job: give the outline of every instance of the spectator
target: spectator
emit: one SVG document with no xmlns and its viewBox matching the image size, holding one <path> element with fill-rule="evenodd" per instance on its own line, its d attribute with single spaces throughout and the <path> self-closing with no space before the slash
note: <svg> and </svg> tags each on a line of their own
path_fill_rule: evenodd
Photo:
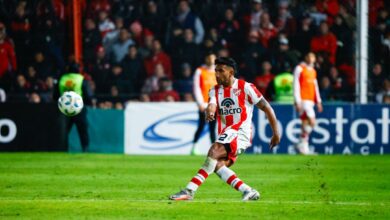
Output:
<svg viewBox="0 0 390 220">
<path fill-rule="evenodd" d="M 28 66 L 27 71 L 27 75 L 26 79 L 28 82 L 30 86 L 30 91 L 39 92 L 44 88 L 44 82 L 40 79 L 38 78 L 37 73 L 34 67 L 32 66 Z"/>
<path fill-rule="evenodd" d="M 292 72 L 292 68 L 299 62 L 300 53 L 294 50 L 290 50 L 289 45 L 289 41 L 284 35 L 280 35 L 278 41 L 278 49 L 270 54 L 270 58 L 269 59 L 273 68 L 276 73 L 288 72 Z"/>
<path fill-rule="evenodd" d="M 41 98 L 38 93 L 34 92 L 30 94 L 29 93 L 29 97 L 28 102 L 30 103 L 37 104 L 41 103 Z"/>
<path fill-rule="evenodd" d="M 324 103 L 325 102 L 329 101 L 333 99 L 332 96 L 332 86 L 330 80 L 328 76 L 323 76 L 320 81 L 320 83 L 319 87 L 321 99 Z"/>
<path fill-rule="evenodd" d="M 45 56 L 42 51 L 37 51 L 34 56 L 34 60 L 31 66 L 36 70 L 38 78 L 42 80 L 44 80 L 46 77 L 51 76 L 57 77 L 59 75 L 54 74 L 53 67 L 50 62 L 47 61 Z"/>
<path fill-rule="evenodd" d="M 40 95 L 42 100 L 47 103 L 52 101 L 53 100 L 54 86 L 54 81 L 53 77 L 50 77 L 50 76 L 46 78 L 45 82 L 44 87 Z"/>
<path fill-rule="evenodd" d="M 13 46 L 10 42 L 10 41 L 6 40 L 6 29 L 4 24 L 0 22 L 0 81 L 6 80 L 6 77 L 10 77 L 10 75 L 8 74 L 15 72 L 17 69 L 16 57 L 15 52 Z"/>
<path fill-rule="evenodd" d="M 331 95 L 332 99 L 337 100 L 342 100 L 347 96 L 346 83 L 343 77 L 341 76 L 340 75 L 338 69 L 334 66 L 332 66 L 329 71 L 329 77 L 332 89 L 331 91 L 332 91 Z"/>
<path fill-rule="evenodd" d="M 6 101 L 6 93 L 4 89 L 2 88 L 0 88 L 0 103 L 5 103 Z"/>
<path fill-rule="evenodd" d="M 20 74 L 16 76 L 16 82 L 14 86 L 13 86 L 11 90 L 12 98 L 10 95 L 10 100 L 18 102 L 27 102 L 28 100 L 28 94 L 30 90 L 30 86 L 26 79 L 24 75 Z"/>
<path fill-rule="evenodd" d="M 195 44 L 194 39 L 194 35 L 191 29 L 185 29 L 184 32 L 183 40 L 177 45 L 172 48 L 172 59 L 175 60 L 176 65 L 174 67 L 174 73 L 176 73 L 175 77 L 176 79 L 180 78 L 180 68 L 183 63 L 189 63 L 191 67 L 192 66 L 198 66 L 200 62 L 201 58 L 199 57 L 201 56 L 200 51 L 199 45 Z"/>
<path fill-rule="evenodd" d="M 180 101 L 180 99 L 179 95 L 172 87 L 172 82 L 169 78 L 165 77 L 163 77 L 159 79 L 159 90 L 151 93 L 150 97 L 152 102 L 159 102 L 166 101 L 170 102 L 175 101 Z"/>
<path fill-rule="evenodd" d="M 62 0 L 42 0 L 38 2 L 38 3 L 36 12 L 38 17 L 50 17 L 54 19 L 57 19 L 62 22 L 65 20 L 65 8 Z"/>
<path fill-rule="evenodd" d="M 98 46 L 102 44 L 102 39 L 99 30 L 97 29 L 95 21 L 91 18 L 87 18 L 84 23 L 85 27 L 84 26 L 83 37 L 83 56 L 85 65 L 88 65 L 93 63 L 93 62 L 96 58 L 96 50 Z"/>
<path fill-rule="evenodd" d="M 239 44 L 242 39 L 241 28 L 240 23 L 236 20 L 234 16 L 234 12 L 232 8 L 227 8 L 225 11 L 223 20 L 219 25 L 219 29 L 220 37 L 225 44 L 228 49 L 233 53 L 231 54 L 238 54 L 239 48 Z"/>
<path fill-rule="evenodd" d="M 160 78 L 166 77 L 166 74 L 163 65 L 159 63 L 155 67 L 154 74 L 146 79 L 143 86 L 141 90 L 141 92 L 145 94 L 149 94 L 151 93 L 159 90 L 159 83 Z"/>
<path fill-rule="evenodd" d="M 262 12 L 263 14 L 262 0 L 251 0 L 251 10 L 250 14 L 244 15 L 243 19 L 246 27 L 247 33 L 249 33 L 252 31 L 259 31 L 260 27 L 260 23 Z"/>
<path fill-rule="evenodd" d="M 109 13 L 111 10 L 111 5 L 109 1 L 110 0 L 95 0 L 89 2 L 86 13 L 88 18 L 96 18 L 101 15 L 99 13 L 102 11 Z"/>
<path fill-rule="evenodd" d="M 158 40 L 154 40 L 152 46 L 152 52 L 151 56 L 150 56 L 144 60 L 144 64 L 146 72 L 148 77 L 152 75 L 154 70 L 155 70 L 157 64 L 161 64 L 164 68 L 167 78 L 168 76 L 171 80 L 172 78 L 172 68 L 171 59 L 169 55 L 162 50 L 162 46 L 160 41 Z"/>
<path fill-rule="evenodd" d="M 103 39 L 103 45 L 106 51 L 106 54 L 111 55 L 113 44 L 117 42 L 119 38 L 121 30 L 124 29 L 124 21 L 122 17 L 116 17 L 115 20 L 115 25 L 114 29 L 106 33 Z"/>
<path fill-rule="evenodd" d="M 266 94 L 266 90 L 270 82 L 273 80 L 274 76 L 271 71 L 272 70 L 272 66 L 270 62 L 268 61 L 264 61 L 262 64 L 262 68 L 261 75 L 256 76 L 254 83 L 257 88 L 259 91 L 261 93 L 265 95 Z M 265 97 L 268 99 L 271 97 Z"/>
<path fill-rule="evenodd" d="M 126 79 L 128 79 L 129 85 L 128 83 L 127 91 L 131 94 L 138 92 L 140 87 L 142 86 L 142 82 L 144 78 L 144 69 L 142 59 L 140 55 L 138 53 L 137 48 L 135 45 L 131 45 L 128 49 L 128 53 L 121 62 L 121 65 L 123 69 L 123 75 L 124 73 Z"/>
<path fill-rule="evenodd" d="M 296 33 L 293 37 L 292 39 L 293 43 L 290 45 L 294 45 L 292 46 L 303 54 L 307 54 L 310 50 L 310 42 L 315 33 L 314 29 L 314 25 L 312 21 L 313 21 L 309 14 L 305 13 L 307 14 L 304 14 L 301 21 Z"/>
<path fill-rule="evenodd" d="M 94 81 L 95 81 L 96 85 L 96 92 L 99 93 L 108 93 L 108 82 L 107 84 L 108 77 L 110 73 L 111 65 L 107 56 L 106 55 L 105 50 L 103 46 L 99 46 L 96 50 L 96 59 L 94 63 L 88 66 L 88 72 L 90 72 Z"/>
<path fill-rule="evenodd" d="M 382 90 L 378 93 L 376 95 L 376 102 L 379 103 L 383 103 L 385 100 L 387 103 L 388 97 L 389 95 L 390 97 L 390 78 L 389 80 L 388 78 L 383 81 L 383 85 Z"/>
<path fill-rule="evenodd" d="M 278 32 L 277 30 L 271 22 L 269 13 L 265 12 L 261 14 L 260 22 L 260 26 L 258 31 L 259 35 L 259 39 L 262 45 L 266 48 L 268 48 L 270 39 L 274 38 L 277 34 Z"/>
<path fill-rule="evenodd" d="M 329 31 L 329 28 L 327 23 L 325 22 L 321 22 L 319 29 L 319 34 L 313 37 L 311 41 L 311 50 L 314 52 L 326 52 L 329 56 L 329 60 L 331 64 L 335 64 L 337 47 L 337 39 L 334 34 Z"/>
<path fill-rule="evenodd" d="M 182 98 L 182 100 L 186 100 L 185 99 L 184 97 L 188 94 L 191 94 L 192 97 L 193 89 L 193 82 L 192 71 L 191 67 L 188 63 L 184 63 L 181 67 L 181 74 L 180 78 L 175 80 L 174 85 L 174 89 L 179 93 Z"/>
<path fill-rule="evenodd" d="M 17 6 L 14 17 L 11 23 L 11 35 L 14 41 L 15 45 L 15 51 L 17 55 L 17 62 L 22 69 L 24 69 L 25 65 L 30 59 L 31 54 L 29 48 L 30 50 L 31 38 L 31 21 L 26 11 L 26 7 L 27 3 L 26 1 L 20 1 Z"/>
<path fill-rule="evenodd" d="M 145 31 L 144 37 L 140 47 L 139 48 L 139 54 L 141 55 L 142 59 L 144 59 L 151 56 L 153 47 L 153 42 L 155 39 L 154 35 L 150 32 L 149 31 Z"/>
<path fill-rule="evenodd" d="M 260 71 L 258 64 L 261 63 L 262 58 L 264 57 L 265 49 L 259 42 L 258 36 L 258 32 L 254 31 L 250 31 L 248 43 L 245 48 L 243 52 L 242 64 L 243 72 L 242 70 L 243 74 L 242 77 L 243 77 L 248 81 L 252 81 L 254 78 Z"/>
<path fill-rule="evenodd" d="M 333 26 L 332 25 L 331 30 L 335 35 L 337 39 L 337 44 L 336 63 L 340 65 L 343 61 L 352 59 L 353 52 L 353 32 L 345 23 L 344 19 L 341 15 L 337 15 L 335 18 Z"/>
<path fill-rule="evenodd" d="M 116 86 L 120 91 L 124 91 L 127 87 L 128 85 L 128 81 L 123 73 L 123 69 L 121 65 L 119 64 L 113 64 L 112 69 L 111 67 L 111 72 L 108 77 L 108 82 L 111 89 L 112 86 Z"/>
<path fill-rule="evenodd" d="M 110 1 L 108 2 L 112 2 L 112 12 L 113 16 L 121 17 L 124 19 L 126 26 L 127 26 L 133 22 L 143 14 L 140 14 L 142 10 L 141 7 L 142 1 L 126 0 L 113 0 L 115 1 Z"/>
<path fill-rule="evenodd" d="M 177 15 L 172 22 L 172 27 L 171 31 L 172 39 L 173 42 L 180 38 L 184 33 L 184 30 L 189 28 L 193 31 L 195 35 L 194 39 L 196 44 L 200 44 L 203 40 L 205 31 L 204 30 L 202 22 L 198 16 L 191 11 L 188 0 L 180 0 L 178 4 L 177 13 Z"/>
<path fill-rule="evenodd" d="M 106 35 L 108 33 L 114 30 L 116 26 L 115 25 L 110 19 L 108 15 L 108 12 L 104 10 L 103 10 L 99 12 L 99 30 L 103 39 Z"/>
<path fill-rule="evenodd" d="M 113 62 L 117 63 L 121 62 L 128 52 L 128 50 L 129 46 L 134 45 L 134 41 L 130 38 L 130 34 L 129 34 L 128 30 L 123 28 L 120 31 L 119 39 L 113 44 L 112 49 L 112 54 L 111 59 L 112 57 Z"/>
<path fill-rule="evenodd" d="M 332 23 L 333 25 L 334 17 L 338 14 L 339 10 L 339 5 L 338 0 L 316 0 L 316 8 L 318 12 L 323 13 L 326 15 L 327 15 L 327 23 L 331 25 Z"/>
<path fill-rule="evenodd" d="M 144 16 L 142 17 L 141 22 L 144 27 L 148 29 L 159 39 L 164 39 L 165 29 L 165 25 L 166 21 L 165 18 L 157 4 L 154 0 L 148 0 L 146 4 L 146 12 Z"/>
<path fill-rule="evenodd" d="M 289 4 L 288 1 L 280 1 L 278 4 L 278 15 L 275 24 L 276 28 L 278 31 L 279 32 L 283 32 L 287 34 L 287 36 L 291 36 L 296 33 L 297 26 L 295 18 L 291 15 L 289 8 Z"/>
<path fill-rule="evenodd" d="M 381 91 L 383 83 L 386 77 L 385 76 L 382 69 L 382 65 L 379 63 L 377 63 L 373 66 L 371 74 L 369 76 L 369 92 L 371 96 L 375 97 L 375 95 Z"/>
</svg>

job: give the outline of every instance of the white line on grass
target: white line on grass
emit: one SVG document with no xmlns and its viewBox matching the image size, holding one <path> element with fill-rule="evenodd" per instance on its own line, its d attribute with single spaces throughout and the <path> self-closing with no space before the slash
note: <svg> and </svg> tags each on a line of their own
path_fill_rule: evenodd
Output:
<svg viewBox="0 0 390 220">
<path fill-rule="evenodd" d="M 61 199 L 9 199 L 1 198 L 0 202 L 128 202 L 155 203 L 184 202 L 182 201 L 160 200 L 154 200 L 132 199 L 71 199 L 73 198 L 65 199 L 67 198 Z M 263 204 L 284 204 L 305 205 L 309 204 L 318 205 L 325 205 L 348 206 L 369 206 L 376 205 L 385 206 L 390 204 L 386 204 L 382 202 L 375 203 L 361 202 L 334 202 L 328 201 L 330 202 L 320 201 L 298 201 L 276 200 L 259 200 L 258 203 Z M 244 203 L 240 200 L 226 199 L 198 199 L 200 200 L 184 201 L 191 203 Z"/>
</svg>

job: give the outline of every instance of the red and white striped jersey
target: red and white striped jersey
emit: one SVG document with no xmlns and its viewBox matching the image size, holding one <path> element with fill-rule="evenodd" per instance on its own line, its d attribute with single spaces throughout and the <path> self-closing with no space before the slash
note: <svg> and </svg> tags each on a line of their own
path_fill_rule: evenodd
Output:
<svg viewBox="0 0 390 220">
<path fill-rule="evenodd" d="M 236 79 L 231 87 L 224 87 L 221 85 L 217 85 L 210 89 L 209 94 L 209 104 L 217 104 L 217 109 L 216 116 L 218 127 L 218 134 L 222 133 L 228 129 L 240 130 L 241 129 L 245 132 L 251 132 L 251 124 L 253 112 L 253 106 L 259 102 L 263 98 L 262 94 L 258 91 L 254 85 L 243 80 Z"/>
</svg>

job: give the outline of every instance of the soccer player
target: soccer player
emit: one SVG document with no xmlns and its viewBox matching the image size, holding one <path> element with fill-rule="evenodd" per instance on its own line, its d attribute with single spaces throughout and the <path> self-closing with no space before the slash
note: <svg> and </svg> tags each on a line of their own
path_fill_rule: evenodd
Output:
<svg viewBox="0 0 390 220">
<path fill-rule="evenodd" d="M 204 128 L 206 121 L 205 113 L 208 103 L 207 104 L 208 97 L 208 93 L 211 88 L 217 84 L 215 76 L 215 64 L 214 64 L 216 57 L 215 53 L 211 53 L 206 54 L 205 59 L 205 64 L 197 68 L 194 74 L 194 84 L 193 86 L 194 96 L 198 106 L 199 112 L 199 118 L 198 127 L 196 131 L 194 136 L 193 145 L 191 151 L 191 155 L 197 155 L 198 151 L 196 145 Z M 212 144 L 215 141 L 216 137 L 215 131 L 216 125 L 215 121 L 211 121 L 207 124 L 209 124 L 210 139 Z"/>
<path fill-rule="evenodd" d="M 260 193 L 243 182 L 229 167 L 233 165 L 236 160 L 238 155 L 242 153 L 251 145 L 252 123 L 253 106 L 255 105 L 265 113 L 270 123 L 273 133 L 270 143 L 270 149 L 280 143 L 280 134 L 278 130 L 276 117 L 272 108 L 253 84 L 235 78 L 234 75 L 236 71 L 236 63 L 233 59 L 221 57 L 216 59 L 215 63 L 217 85 L 209 91 L 209 103 L 206 110 L 206 120 L 210 121 L 217 120 L 218 130 L 218 137 L 216 142 L 210 147 L 206 160 L 201 168 L 188 184 L 185 189 L 168 197 L 172 200 L 192 200 L 197 189 L 206 179 L 210 175 L 215 172 L 223 181 L 242 193 L 242 200 L 256 200 L 260 198 Z"/>
<path fill-rule="evenodd" d="M 309 149 L 309 136 L 313 129 L 315 125 L 315 116 L 314 105 L 317 104 L 318 111 L 322 112 L 323 108 L 321 102 L 317 79 L 317 74 L 314 66 L 316 59 L 315 55 L 312 51 L 306 54 L 303 62 L 296 66 L 294 72 L 294 103 L 297 110 L 300 116 L 302 122 L 301 127 L 301 131 L 300 140 L 295 146 L 298 152 L 304 155 L 313 154 Z"/>
</svg>

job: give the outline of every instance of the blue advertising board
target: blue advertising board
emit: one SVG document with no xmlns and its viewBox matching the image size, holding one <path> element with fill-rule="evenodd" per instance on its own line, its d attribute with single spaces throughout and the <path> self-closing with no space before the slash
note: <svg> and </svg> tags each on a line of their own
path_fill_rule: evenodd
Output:
<svg viewBox="0 0 390 220">
<path fill-rule="evenodd" d="M 390 119 L 389 114 L 390 105 L 379 105 L 371 104 L 367 105 L 345 104 L 326 104 L 322 113 L 317 113 L 317 125 L 314 129 L 310 137 L 310 146 L 316 152 L 322 154 L 361 154 L 365 155 L 390 153 L 389 134 Z M 300 128 L 300 120 L 296 111 L 291 105 L 273 105 L 278 121 L 279 127 L 282 133 L 281 143 L 275 151 L 270 152 L 268 148 L 268 141 L 272 134 L 270 127 L 264 113 L 256 109 L 254 115 L 253 120 L 255 128 L 253 143 L 253 147 L 248 149 L 248 153 L 282 153 L 295 154 L 294 145 L 299 140 Z"/>
</svg>

